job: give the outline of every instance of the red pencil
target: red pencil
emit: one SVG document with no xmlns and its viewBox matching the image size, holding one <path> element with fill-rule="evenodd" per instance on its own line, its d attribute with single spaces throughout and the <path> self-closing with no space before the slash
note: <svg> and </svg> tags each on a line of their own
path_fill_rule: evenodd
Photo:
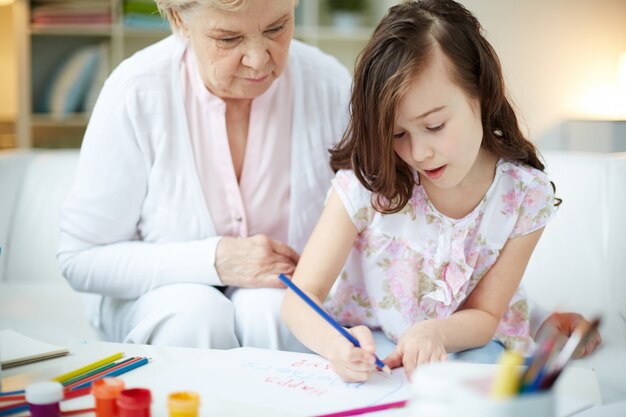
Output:
<svg viewBox="0 0 626 417">
<path fill-rule="evenodd" d="M 337 412 L 315 416 L 316 417 L 343 417 L 354 416 L 373 412 L 395 408 L 400 408 L 406 406 L 408 402 L 407 400 L 402 400 L 404 401 L 399 401 L 358 408 Z"/>
<path fill-rule="evenodd" d="M 137 362 L 143 359 L 142 357 L 132 357 L 132 358 L 122 361 L 118 363 L 113 367 L 102 371 L 98 373 L 82 379 L 71 384 L 65 386 L 65 390 L 72 390 L 89 382 L 99 379 L 112 372 L 119 369 L 124 368 Z"/>
</svg>

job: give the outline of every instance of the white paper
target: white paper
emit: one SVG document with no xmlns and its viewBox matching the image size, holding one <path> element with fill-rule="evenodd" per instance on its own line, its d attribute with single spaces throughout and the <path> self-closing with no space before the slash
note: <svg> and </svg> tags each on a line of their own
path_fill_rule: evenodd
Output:
<svg viewBox="0 0 626 417">
<path fill-rule="evenodd" d="M 40 360 L 52 358 L 68 354 L 69 350 L 65 347 L 51 344 L 31 338 L 9 329 L 7 330 L 0 330 L 0 358 L 2 367 L 7 368 Z"/>
<path fill-rule="evenodd" d="M 402 369 L 398 369 L 387 375 L 381 372 L 376 373 L 366 383 L 345 383 L 332 371 L 328 362 L 319 355 L 249 348 L 241 348 L 222 352 L 213 363 L 181 367 L 163 374 L 160 383 L 165 389 L 191 389 L 199 393 L 201 397 L 219 397 L 263 408 L 279 410 L 286 413 L 314 415 L 409 399 L 410 393 L 410 385 Z"/>
</svg>

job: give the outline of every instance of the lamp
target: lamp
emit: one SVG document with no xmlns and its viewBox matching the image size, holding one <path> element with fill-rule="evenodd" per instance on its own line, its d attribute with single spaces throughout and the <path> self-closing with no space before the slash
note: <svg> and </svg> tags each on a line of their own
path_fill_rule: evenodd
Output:
<svg viewBox="0 0 626 417">
<path fill-rule="evenodd" d="M 589 91 L 582 103 L 583 114 L 565 121 L 561 127 L 558 142 L 551 138 L 546 143 L 545 149 L 561 149 L 583 151 L 608 152 L 621 152 L 626 151 L 626 52 L 622 52 L 619 56 L 617 69 L 617 73 L 613 72 L 614 78 L 604 80 Z"/>
<path fill-rule="evenodd" d="M 13 0 L 0 0 L 0 6 L 5 6 L 10 5 L 15 1 Z"/>
<path fill-rule="evenodd" d="M 582 103 L 581 109 L 583 113 L 584 118 L 593 120 L 612 121 L 622 121 L 626 120 L 626 51 L 619 55 L 617 64 L 617 72 L 613 71 L 613 76 L 609 78 L 604 78 L 588 91 Z"/>
</svg>

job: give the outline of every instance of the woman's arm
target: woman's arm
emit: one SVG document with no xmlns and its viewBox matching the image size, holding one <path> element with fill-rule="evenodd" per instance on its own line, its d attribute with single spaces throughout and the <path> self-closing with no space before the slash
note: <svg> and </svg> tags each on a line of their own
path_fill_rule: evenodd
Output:
<svg viewBox="0 0 626 417">
<path fill-rule="evenodd" d="M 509 239 L 494 264 L 471 293 L 460 309 L 449 317 L 441 320 L 428 320 L 415 324 L 402 336 L 396 349 L 385 361 L 391 368 L 403 364 L 408 375 L 420 364 L 445 359 L 445 352 L 456 352 L 485 345 L 492 339 L 503 315 L 506 311 L 513 296 L 519 285 L 531 255 L 543 231 L 543 227 L 529 234 Z"/>
<path fill-rule="evenodd" d="M 139 227 L 146 204 L 149 182 L 162 183 L 159 179 L 152 178 L 154 158 L 167 156 L 149 143 L 148 136 L 156 134 L 165 136 L 164 140 L 177 140 L 171 129 L 164 132 L 157 113 L 150 124 L 146 119 L 147 115 L 134 91 L 144 87 L 132 85 L 127 80 L 109 79 L 103 88 L 93 112 L 84 139 L 72 189 L 61 212 L 59 262 L 62 272 L 75 290 L 126 299 L 135 298 L 156 287 L 173 283 L 185 282 L 208 284 L 220 284 L 212 262 L 219 237 L 191 240 L 176 228 L 182 214 L 173 212 L 164 217 L 165 210 L 161 210 L 158 219 L 153 215 L 159 207 L 155 204 L 146 210 L 154 216 L 147 220 L 170 228 L 179 233 L 167 242 L 152 243 L 144 241 Z M 142 89 L 142 94 L 150 94 L 151 90 Z M 153 105 L 158 108 L 158 100 Z"/>
<path fill-rule="evenodd" d="M 294 335 L 310 349 L 329 359 L 333 368 L 345 381 L 360 381 L 368 379 L 374 368 L 374 354 L 375 348 L 371 332 L 362 325 L 348 330 L 361 342 L 362 349 L 356 348 L 294 293 L 288 290 L 283 303 L 281 314 L 283 319 Z M 337 194 L 333 189 L 322 214 L 303 252 L 293 277 L 294 282 L 315 302 L 321 306 L 343 266 L 355 239 L 357 231 Z"/>
</svg>

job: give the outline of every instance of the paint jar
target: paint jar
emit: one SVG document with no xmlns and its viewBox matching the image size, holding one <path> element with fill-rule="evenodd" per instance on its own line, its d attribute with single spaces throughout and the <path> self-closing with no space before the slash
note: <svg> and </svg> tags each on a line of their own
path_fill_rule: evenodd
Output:
<svg viewBox="0 0 626 417">
<path fill-rule="evenodd" d="M 116 401 L 121 392 L 125 388 L 124 381 L 118 378 L 104 378 L 93 381 L 91 388 L 91 393 L 95 399 L 96 417 L 118 417 L 118 410 Z"/>
<path fill-rule="evenodd" d="M 149 389 L 137 388 L 127 389 L 121 391 L 116 401 L 116 403 L 118 410 L 118 417 L 150 417 L 151 393 Z"/>
<path fill-rule="evenodd" d="M 179 392 L 174 392 L 169 394 L 168 399 L 168 408 L 170 417 L 197 417 L 200 403 L 200 398 L 197 393 L 189 391 L 181 391 Z"/>
<path fill-rule="evenodd" d="M 29 406 L 30 412 L 32 417 L 60 417 L 60 401 L 64 399 L 62 383 L 50 381 L 51 382 L 42 382 L 29 385 L 25 390 L 25 397 Z"/>
</svg>

